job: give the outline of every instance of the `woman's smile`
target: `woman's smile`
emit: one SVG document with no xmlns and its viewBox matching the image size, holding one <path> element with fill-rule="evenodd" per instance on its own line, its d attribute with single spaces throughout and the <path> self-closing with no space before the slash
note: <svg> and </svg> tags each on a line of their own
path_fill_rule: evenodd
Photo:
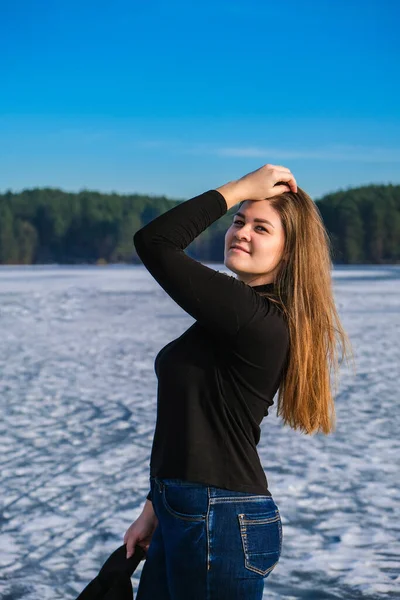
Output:
<svg viewBox="0 0 400 600">
<path fill-rule="evenodd" d="M 234 247 L 230 249 L 233 251 L 242 252 L 246 253 L 250 253 L 239 248 Z"/>
</svg>

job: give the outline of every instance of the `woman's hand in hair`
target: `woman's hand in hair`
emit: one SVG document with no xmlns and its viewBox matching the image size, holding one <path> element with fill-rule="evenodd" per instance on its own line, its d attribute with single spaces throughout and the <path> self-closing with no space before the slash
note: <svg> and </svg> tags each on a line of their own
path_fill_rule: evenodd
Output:
<svg viewBox="0 0 400 600">
<path fill-rule="evenodd" d="M 228 205 L 228 209 L 237 203 L 244 200 L 264 200 L 286 192 L 297 192 L 297 184 L 293 175 L 289 169 L 283 166 L 267 164 L 252 172 L 251 172 L 237 180 L 228 183 L 216 189 L 223 195 Z"/>
</svg>

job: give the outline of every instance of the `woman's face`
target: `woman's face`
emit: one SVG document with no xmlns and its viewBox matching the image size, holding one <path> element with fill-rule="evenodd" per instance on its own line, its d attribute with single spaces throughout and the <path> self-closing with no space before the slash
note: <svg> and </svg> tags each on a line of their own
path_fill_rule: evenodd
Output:
<svg viewBox="0 0 400 600">
<path fill-rule="evenodd" d="M 280 263 L 285 241 L 283 228 L 279 215 L 271 205 L 269 200 L 253 201 L 249 200 L 244 202 L 233 217 L 233 222 L 225 234 L 224 265 L 233 272 L 237 274 L 237 278 L 251 285 L 259 285 L 273 282 L 280 267 Z M 231 247 L 237 244 L 247 251 L 236 250 Z M 269 222 L 257 222 L 263 220 Z"/>
</svg>

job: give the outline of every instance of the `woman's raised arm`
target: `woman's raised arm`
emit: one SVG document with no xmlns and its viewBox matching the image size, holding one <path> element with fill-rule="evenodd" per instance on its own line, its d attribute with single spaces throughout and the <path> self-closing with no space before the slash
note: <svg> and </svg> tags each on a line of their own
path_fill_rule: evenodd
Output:
<svg viewBox="0 0 400 600">
<path fill-rule="evenodd" d="M 160 285 L 177 304 L 201 324 L 215 332 L 229 336 L 235 336 L 253 317 L 265 304 L 265 300 L 248 285 L 232 276 L 219 272 L 200 263 L 187 255 L 184 250 L 197 236 L 227 212 L 227 204 L 221 193 L 216 190 L 210 190 L 178 205 L 159 216 L 135 233 L 134 244 L 138 255 L 147 269 Z"/>
</svg>

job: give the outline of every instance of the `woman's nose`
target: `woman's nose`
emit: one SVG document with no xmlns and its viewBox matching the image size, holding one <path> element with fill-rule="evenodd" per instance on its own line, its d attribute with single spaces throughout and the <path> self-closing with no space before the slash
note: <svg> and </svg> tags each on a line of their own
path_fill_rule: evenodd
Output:
<svg viewBox="0 0 400 600">
<path fill-rule="evenodd" d="M 249 240 L 251 235 L 249 229 L 242 228 L 242 229 L 237 232 L 236 237 L 239 239 L 244 239 Z"/>
</svg>

